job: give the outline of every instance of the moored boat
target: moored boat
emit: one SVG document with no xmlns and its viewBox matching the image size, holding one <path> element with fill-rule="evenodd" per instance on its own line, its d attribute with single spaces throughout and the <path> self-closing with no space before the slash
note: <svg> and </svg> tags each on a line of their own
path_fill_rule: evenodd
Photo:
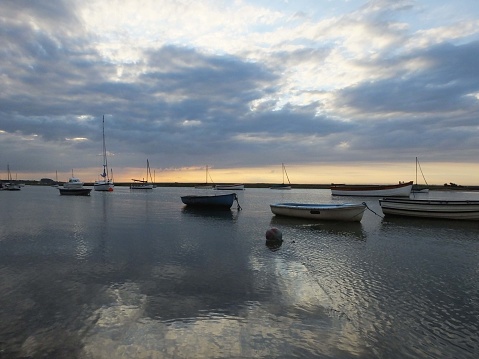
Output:
<svg viewBox="0 0 479 359">
<path fill-rule="evenodd" d="M 107 155 L 105 140 L 104 119 L 104 115 L 103 118 L 103 149 L 102 153 L 103 159 L 103 173 L 99 175 L 103 178 L 94 182 L 94 190 L 97 191 L 103 191 L 112 192 L 114 188 L 114 186 L 113 179 L 109 177 L 109 172 L 108 168 Z"/>
<path fill-rule="evenodd" d="M 78 178 L 73 176 L 73 170 L 72 172 L 72 177 L 69 178 L 68 182 L 65 182 L 62 187 L 56 187 L 59 189 L 60 195 L 83 196 L 89 196 L 91 191 L 91 189 L 83 187 L 84 183 Z"/>
<path fill-rule="evenodd" d="M 148 159 L 147 160 L 146 176 L 147 180 L 142 180 L 132 179 L 133 183 L 131 184 L 130 185 L 130 189 L 141 189 L 141 190 L 145 189 L 147 190 L 155 188 L 154 184 L 148 182 L 148 177 L 150 177 L 151 182 L 152 180 L 151 175 L 151 171 Z"/>
<path fill-rule="evenodd" d="M 226 184 L 222 185 L 217 185 L 213 188 L 216 190 L 244 190 L 244 184 Z"/>
<path fill-rule="evenodd" d="M 283 216 L 320 220 L 325 220 L 346 221 L 357 222 L 361 221 L 364 212 L 366 208 L 366 204 L 351 204 L 347 203 L 343 204 L 319 204 L 297 203 L 280 203 L 276 204 L 271 204 L 270 207 L 273 214 Z"/>
<path fill-rule="evenodd" d="M 269 188 L 271 189 L 280 190 L 291 190 L 291 184 L 285 168 L 284 163 L 282 163 L 283 180 L 282 184 L 273 185 Z M 285 174 L 288 181 L 288 184 L 285 184 L 284 180 Z"/>
<path fill-rule="evenodd" d="M 63 188 L 66 189 L 78 189 L 83 188 L 84 183 L 78 178 L 73 176 L 69 178 L 68 182 L 66 182 L 63 184 Z"/>
<path fill-rule="evenodd" d="M 10 170 L 9 165 L 7 165 L 7 174 L 8 182 L 4 183 L 3 182 L 2 190 L 13 191 L 18 191 L 22 188 L 21 187 L 16 181 L 13 181 Z"/>
<path fill-rule="evenodd" d="M 421 168 L 417 156 L 416 158 L 416 181 L 411 190 L 411 193 L 429 193 L 429 189 L 427 186 L 428 185 Z M 418 166 L 425 182 L 426 186 L 422 185 L 420 185 L 419 186 L 417 177 L 418 171 Z"/>
<path fill-rule="evenodd" d="M 336 184 L 332 184 L 330 188 L 333 195 L 342 196 L 384 196 L 382 197 L 390 196 L 409 197 L 413 184 L 413 180 L 408 182 L 404 182 L 394 185 L 354 185 Z"/>
<path fill-rule="evenodd" d="M 229 193 L 231 194 L 217 195 L 194 195 L 182 196 L 181 199 L 184 204 L 188 206 L 196 207 L 213 208 L 219 208 L 230 209 L 235 199 L 238 203 L 238 199 L 236 193 Z M 240 208 L 239 203 L 238 204 L 238 208 Z"/>
<path fill-rule="evenodd" d="M 204 184 L 196 185 L 195 186 L 196 189 L 213 189 L 214 187 L 214 185 L 213 184 L 209 184 L 208 181 L 209 174 L 208 170 L 208 166 L 206 166 L 206 180 Z"/>
<path fill-rule="evenodd" d="M 389 215 L 426 218 L 451 219 L 464 220 L 479 220 L 479 200 L 451 200 L 429 199 L 419 199 L 389 198 L 387 197 L 379 200 L 380 205 L 384 214 Z"/>
</svg>

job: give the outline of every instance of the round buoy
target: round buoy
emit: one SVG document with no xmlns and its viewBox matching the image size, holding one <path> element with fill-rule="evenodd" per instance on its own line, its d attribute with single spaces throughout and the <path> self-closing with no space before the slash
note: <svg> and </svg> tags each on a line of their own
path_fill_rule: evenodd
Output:
<svg viewBox="0 0 479 359">
<path fill-rule="evenodd" d="M 274 227 L 269 229 L 266 232 L 266 240 L 269 241 L 282 241 L 282 232 L 278 229 Z"/>
</svg>

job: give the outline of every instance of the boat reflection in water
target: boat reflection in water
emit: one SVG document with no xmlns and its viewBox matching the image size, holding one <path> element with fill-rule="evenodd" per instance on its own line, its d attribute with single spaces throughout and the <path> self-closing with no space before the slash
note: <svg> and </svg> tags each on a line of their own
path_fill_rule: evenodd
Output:
<svg viewBox="0 0 479 359">
<path fill-rule="evenodd" d="M 270 225 L 279 228 L 285 227 L 296 230 L 301 234 L 301 232 L 319 232 L 325 235 L 331 235 L 351 238 L 359 240 L 366 240 L 366 234 L 361 223 L 359 222 L 338 222 L 332 221 L 314 222 L 299 218 L 278 216 L 271 217 Z"/>
<path fill-rule="evenodd" d="M 228 220 L 234 220 L 237 218 L 239 211 L 234 211 L 230 209 L 216 208 L 201 208 L 188 206 L 184 206 L 181 211 L 185 216 L 201 217 L 209 219 Z"/>
</svg>

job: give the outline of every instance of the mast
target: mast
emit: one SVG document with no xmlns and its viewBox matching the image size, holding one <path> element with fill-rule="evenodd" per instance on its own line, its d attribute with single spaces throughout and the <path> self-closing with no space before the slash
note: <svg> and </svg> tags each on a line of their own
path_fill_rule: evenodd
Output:
<svg viewBox="0 0 479 359">
<path fill-rule="evenodd" d="M 417 174 L 418 160 L 416 156 L 416 186 L 418 184 L 417 179 Z"/>
<path fill-rule="evenodd" d="M 103 114 L 102 127 L 102 134 L 103 148 L 102 152 L 103 158 L 103 172 L 101 175 L 102 177 L 107 179 L 108 180 L 109 180 L 108 175 L 108 168 L 106 150 L 105 135 L 104 116 Z"/>
</svg>

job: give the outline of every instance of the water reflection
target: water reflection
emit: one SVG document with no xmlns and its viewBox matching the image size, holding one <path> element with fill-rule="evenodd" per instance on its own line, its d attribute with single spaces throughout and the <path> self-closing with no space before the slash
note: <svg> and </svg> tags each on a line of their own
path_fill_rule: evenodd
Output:
<svg viewBox="0 0 479 359">
<path fill-rule="evenodd" d="M 195 208 L 184 206 L 181 211 L 183 215 L 187 216 L 200 217 L 215 219 L 224 220 L 234 220 L 238 217 L 239 211 L 233 211 L 230 209 L 213 209 Z"/>
<path fill-rule="evenodd" d="M 399 216 L 394 216 L 388 215 L 383 218 L 382 223 L 384 225 L 391 226 L 395 226 L 403 228 L 418 229 L 455 229 L 467 231 L 479 229 L 479 222 L 477 221 L 454 220 L 448 219 L 420 218 Z"/>
<path fill-rule="evenodd" d="M 300 228 L 306 231 L 318 231 L 325 232 L 332 235 L 345 236 L 351 237 L 360 240 L 365 240 L 367 236 L 360 222 L 348 222 L 330 221 L 312 222 L 305 219 L 289 217 L 275 216 L 271 218 L 270 224 L 271 226 L 280 227 L 282 226 L 294 228 Z"/>
</svg>

